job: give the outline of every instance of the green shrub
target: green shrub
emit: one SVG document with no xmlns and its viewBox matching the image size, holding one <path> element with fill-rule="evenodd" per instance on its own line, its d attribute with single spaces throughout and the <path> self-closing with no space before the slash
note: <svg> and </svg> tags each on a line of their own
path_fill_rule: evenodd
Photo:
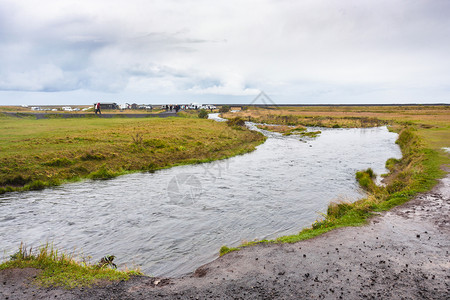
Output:
<svg viewBox="0 0 450 300">
<path fill-rule="evenodd" d="M 227 125 L 231 127 L 236 127 L 234 126 L 243 127 L 245 126 L 245 120 L 239 117 L 234 117 L 236 118 L 231 118 L 228 120 L 227 121 Z"/>
<path fill-rule="evenodd" d="M 39 180 L 34 180 L 36 181 L 32 181 L 29 185 L 28 183 L 24 188 L 28 190 L 41 190 L 43 189 L 47 186 L 43 181 Z"/>
<path fill-rule="evenodd" d="M 376 176 L 372 169 L 370 168 L 369 168 L 365 171 L 370 177 L 371 178 L 375 178 Z"/>
<path fill-rule="evenodd" d="M 208 117 L 208 112 L 204 109 L 200 109 L 198 113 L 198 117 L 203 119 L 207 119 Z"/>
<path fill-rule="evenodd" d="M 333 203 L 330 203 L 327 209 L 327 216 L 330 217 L 339 218 L 346 214 L 347 212 L 353 208 L 353 206 L 351 203 L 347 203 L 343 202 L 339 203 L 331 202 Z"/>
<path fill-rule="evenodd" d="M 229 105 L 223 105 L 219 110 L 220 113 L 225 113 L 229 112 L 231 108 L 230 107 Z"/>
</svg>

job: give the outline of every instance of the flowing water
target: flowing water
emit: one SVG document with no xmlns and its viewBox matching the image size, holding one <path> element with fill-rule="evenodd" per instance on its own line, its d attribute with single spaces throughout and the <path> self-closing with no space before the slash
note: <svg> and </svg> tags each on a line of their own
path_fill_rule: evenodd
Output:
<svg viewBox="0 0 450 300">
<path fill-rule="evenodd" d="M 364 196 L 354 178 L 356 171 L 370 167 L 378 174 L 385 173 L 384 162 L 391 157 L 401 158 L 401 152 L 395 142 L 397 135 L 388 131 L 386 127 L 364 129 L 322 129 L 322 134 L 318 138 L 302 141 L 296 136 L 284 137 L 276 133 L 264 132 L 268 137 L 267 141 L 251 153 L 212 163 L 177 167 L 152 173 L 140 173 L 122 176 L 112 180 L 78 182 L 40 191 L 0 194 L 0 252 L 4 258 L 15 252 L 21 241 L 34 248 L 51 241 L 57 248 L 91 257 L 93 262 L 105 255 L 114 254 L 119 265 L 131 267 L 139 266 L 145 274 L 157 276 L 178 276 L 188 273 L 218 256 L 219 249 L 222 245 L 233 246 L 255 239 L 273 238 L 283 235 L 296 233 L 316 220 L 325 209 L 330 201 L 338 199 L 353 201 Z"/>
</svg>

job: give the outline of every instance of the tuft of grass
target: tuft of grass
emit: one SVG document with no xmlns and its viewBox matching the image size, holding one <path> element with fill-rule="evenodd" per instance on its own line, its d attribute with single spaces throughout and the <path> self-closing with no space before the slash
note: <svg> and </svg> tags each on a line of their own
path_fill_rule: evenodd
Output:
<svg viewBox="0 0 450 300">
<path fill-rule="evenodd" d="M 300 136 L 305 137 L 315 138 L 316 137 L 321 134 L 321 131 L 311 131 L 309 132 L 302 132 L 301 131 Z"/>
<path fill-rule="evenodd" d="M 114 178 L 120 175 L 120 173 L 109 170 L 106 166 L 107 165 L 102 165 L 99 170 L 93 172 L 89 174 L 88 178 L 95 180 L 105 180 Z"/>
<path fill-rule="evenodd" d="M 226 121 L 226 122 L 228 126 L 237 129 L 235 128 L 242 129 L 240 128 L 245 127 L 245 120 L 239 117 L 234 117 L 236 118 L 231 118 Z"/>
<path fill-rule="evenodd" d="M 97 153 L 87 152 L 81 156 L 80 159 L 83 161 L 92 161 L 103 160 L 107 158 L 102 154 L 98 153 Z"/>
<path fill-rule="evenodd" d="M 368 168 L 368 169 L 364 171 L 357 171 L 355 177 L 361 187 L 368 191 L 375 191 L 377 187 L 373 180 L 377 177 L 376 176 L 371 168 Z"/>
<path fill-rule="evenodd" d="M 277 125 L 271 125 L 266 124 L 262 125 L 257 125 L 258 128 L 269 131 L 282 133 L 284 135 L 289 135 L 293 133 L 294 132 L 301 132 L 306 130 L 306 127 L 300 125 L 298 126 Z"/>
<path fill-rule="evenodd" d="M 230 248 L 226 246 L 223 246 L 221 247 L 219 252 L 220 256 L 222 256 L 230 252 L 235 251 L 239 251 L 239 248 Z"/>
<path fill-rule="evenodd" d="M 144 140 L 143 144 L 144 146 L 153 148 L 160 149 L 165 148 L 167 145 L 163 140 L 159 139 L 151 139 L 147 140 Z"/>
<path fill-rule="evenodd" d="M 40 180 L 36 180 L 24 186 L 24 189 L 27 190 L 42 190 L 51 185 Z"/>
<path fill-rule="evenodd" d="M 386 161 L 385 165 L 386 169 L 389 169 L 387 170 L 392 171 L 394 168 L 396 164 L 400 162 L 401 161 L 395 158 L 390 158 Z"/>
<path fill-rule="evenodd" d="M 33 252 L 31 247 L 28 251 L 22 243 L 19 248 L 18 252 L 11 256 L 9 260 L 0 264 L 0 270 L 14 268 L 34 268 L 42 270 L 34 280 L 34 284 L 44 287 L 50 287 L 59 286 L 70 289 L 76 287 L 91 286 L 105 280 L 110 281 L 120 281 L 127 280 L 132 276 L 142 275 L 139 270 L 121 271 L 110 268 L 106 265 L 103 267 L 87 263 L 85 258 L 81 263 L 74 259 L 73 256 L 57 250 L 48 244 L 40 247 L 37 251 Z"/>
<path fill-rule="evenodd" d="M 137 145 L 141 145 L 143 140 L 143 138 L 142 134 L 138 132 L 138 133 L 135 134 L 131 136 L 132 138 L 133 144 Z"/>
</svg>

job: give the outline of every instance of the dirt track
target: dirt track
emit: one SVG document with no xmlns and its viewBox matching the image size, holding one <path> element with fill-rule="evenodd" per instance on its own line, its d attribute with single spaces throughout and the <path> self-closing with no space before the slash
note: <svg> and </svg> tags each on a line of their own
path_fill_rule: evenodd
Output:
<svg viewBox="0 0 450 300">
<path fill-rule="evenodd" d="M 26 276 L 36 276 L 36 270 L 9 270 L 0 272 L 0 299 L 183 299 L 351 299 L 450 299 L 450 175 L 446 176 L 432 191 L 371 220 L 369 225 L 363 227 L 338 229 L 313 239 L 293 244 L 271 245 L 259 245 L 228 254 L 200 268 L 191 276 L 175 279 L 166 279 L 143 277 L 136 277 L 126 282 L 115 283 L 94 288 L 69 290 L 57 289 L 38 289 L 27 283 Z"/>
</svg>

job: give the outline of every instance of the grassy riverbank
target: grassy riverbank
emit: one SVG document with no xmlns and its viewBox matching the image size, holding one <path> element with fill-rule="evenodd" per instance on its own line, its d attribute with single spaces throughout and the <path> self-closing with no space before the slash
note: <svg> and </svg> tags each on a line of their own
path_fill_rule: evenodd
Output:
<svg viewBox="0 0 450 300">
<path fill-rule="evenodd" d="M 450 163 L 450 155 L 441 148 L 449 147 L 450 135 L 450 118 L 448 114 L 448 107 L 437 109 L 433 107 L 421 110 L 419 115 L 416 109 L 412 115 L 408 108 L 400 107 L 391 108 L 389 112 L 374 112 L 372 107 L 367 113 L 367 107 L 352 107 L 350 111 L 353 115 L 343 118 L 341 114 L 346 114 L 345 107 L 339 110 L 319 111 L 321 120 L 328 120 L 328 124 L 339 124 L 339 127 L 346 127 L 350 125 L 349 120 L 362 120 L 369 117 L 373 119 L 373 114 L 380 114 L 382 121 L 392 125 L 391 129 L 399 133 L 396 143 L 400 146 L 403 156 L 401 160 L 391 159 L 385 163 L 390 172 L 384 175 L 385 186 L 377 186 L 374 182 L 374 175 L 371 169 L 361 171 L 355 174 L 356 179 L 367 192 L 367 197 L 353 203 L 339 202 L 332 202 L 322 218 L 313 223 L 311 227 L 303 229 L 297 234 L 279 237 L 275 240 L 268 240 L 249 242 L 235 248 L 223 247 L 219 250 L 221 255 L 258 243 L 291 243 L 311 238 L 340 227 L 351 226 L 358 226 L 366 224 L 368 218 L 378 211 L 383 211 L 406 202 L 419 193 L 429 191 L 445 173 L 441 167 Z M 262 109 L 256 109 L 257 113 L 245 111 L 237 114 L 243 117 L 249 114 L 251 118 L 260 122 L 277 119 L 282 120 L 287 110 L 275 110 L 274 117 L 271 112 L 266 112 L 260 117 Z M 288 120 L 296 120 L 293 125 L 308 125 L 301 114 L 305 113 L 298 108 L 289 112 L 293 116 Z M 306 112 L 311 114 L 311 109 Z"/>
<path fill-rule="evenodd" d="M 75 259 L 72 255 L 59 252 L 48 244 L 43 246 L 37 251 L 33 252 L 31 248 L 27 249 L 22 244 L 19 248 L 18 252 L 11 256 L 10 260 L 0 264 L 0 271 L 5 269 L 18 268 L 22 269 L 27 268 L 32 268 L 41 270 L 34 280 L 34 283 L 43 287 L 62 286 L 68 288 L 87 286 L 99 283 L 104 280 L 111 281 L 120 281 L 127 280 L 134 275 L 143 275 L 137 270 L 131 270 L 121 271 L 111 268 L 111 265 L 105 264 L 92 264 L 84 259 L 81 262 Z"/>
<path fill-rule="evenodd" d="M 36 190 L 70 181 L 74 181 L 87 178 L 96 179 L 107 179 L 123 174 L 139 171 L 152 171 L 177 165 L 198 163 L 211 161 L 249 152 L 266 139 L 262 135 L 242 128 L 234 128 L 211 120 L 179 118 L 156 118 L 146 119 L 110 118 L 43 119 L 39 121 L 31 117 L 17 118 L 0 114 L 0 188 L 0 193 L 25 190 Z"/>
<path fill-rule="evenodd" d="M 421 126 L 448 126 L 450 121 L 450 105 L 445 106 L 321 106 L 299 107 L 249 107 L 245 110 L 233 113 L 226 113 L 222 115 L 227 118 L 233 116 L 268 124 L 291 125 L 301 125 L 308 126 L 354 128 L 359 127 L 370 127 L 401 122 L 405 122 Z"/>
</svg>

